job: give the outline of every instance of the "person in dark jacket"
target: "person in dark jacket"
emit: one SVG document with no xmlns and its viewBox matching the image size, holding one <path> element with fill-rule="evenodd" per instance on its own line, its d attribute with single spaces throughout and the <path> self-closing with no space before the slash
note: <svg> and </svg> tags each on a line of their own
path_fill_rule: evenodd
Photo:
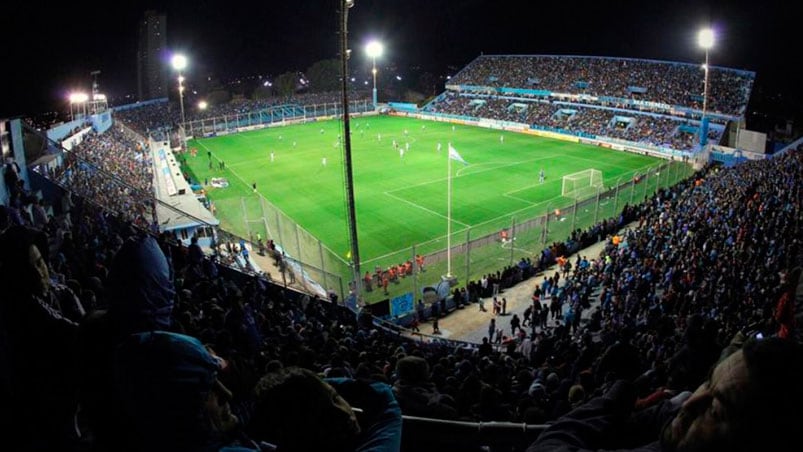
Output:
<svg viewBox="0 0 803 452">
<path fill-rule="evenodd" d="M 748 340 L 742 349 L 736 351 L 716 365 L 709 377 L 694 393 L 685 392 L 640 412 L 633 413 L 635 390 L 629 378 L 619 379 L 604 394 L 573 410 L 556 421 L 528 448 L 528 452 L 549 452 L 613 449 L 636 451 L 726 451 L 795 450 L 799 448 L 799 411 L 803 403 L 803 387 L 799 383 L 803 378 L 803 345 L 779 338 Z"/>
<path fill-rule="evenodd" d="M 403 413 L 408 415 L 446 419 L 457 419 L 456 403 L 451 396 L 439 393 L 430 377 L 430 369 L 426 360 L 416 356 L 407 356 L 402 358 L 397 362 L 396 371 L 398 379 L 393 386 L 393 391 L 401 407 Z"/>
</svg>

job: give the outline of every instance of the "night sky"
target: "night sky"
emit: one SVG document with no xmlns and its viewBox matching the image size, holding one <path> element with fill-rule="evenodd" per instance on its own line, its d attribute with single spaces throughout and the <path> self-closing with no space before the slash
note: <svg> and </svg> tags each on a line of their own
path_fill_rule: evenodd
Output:
<svg viewBox="0 0 803 452">
<path fill-rule="evenodd" d="M 801 98 L 800 73 L 794 69 L 801 40 L 791 2 L 757 1 L 557 1 L 549 3 L 535 0 L 357 0 L 350 11 L 349 36 L 355 58 L 364 58 L 363 45 L 372 36 L 385 42 L 385 63 L 393 63 L 401 72 L 414 66 L 437 75 L 448 74 L 450 67 L 460 69 L 481 54 L 564 54 L 630 57 L 701 62 L 705 54 L 696 45 L 696 31 L 710 23 L 718 32 L 718 42 L 710 54 L 711 64 L 758 71 L 757 89 L 767 97 L 780 93 L 779 103 Z M 260 74 L 276 75 L 289 70 L 304 70 L 315 61 L 338 56 L 337 13 L 340 0 L 314 0 L 243 2 L 213 0 L 144 2 L 102 2 L 87 0 L 44 9 L 35 2 L 16 2 L 0 12 L 0 32 L 4 42 L 2 72 L 4 92 L 0 101 L 0 117 L 29 116 L 51 109 L 66 109 L 66 92 L 79 88 L 89 92 L 91 71 L 100 70 L 100 89 L 114 98 L 136 92 L 136 51 L 138 24 L 147 8 L 167 13 L 168 47 L 185 52 L 189 59 L 188 78 L 210 75 L 223 79 Z"/>
</svg>

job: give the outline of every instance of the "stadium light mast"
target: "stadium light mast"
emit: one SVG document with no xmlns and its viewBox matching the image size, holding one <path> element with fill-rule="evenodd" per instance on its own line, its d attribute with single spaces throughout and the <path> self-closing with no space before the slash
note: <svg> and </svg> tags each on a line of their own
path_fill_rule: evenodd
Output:
<svg viewBox="0 0 803 452">
<path fill-rule="evenodd" d="M 698 34 L 698 43 L 700 47 L 704 49 L 705 53 L 704 76 L 703 112 L 703 118 L 705 118 L 707 113 L 708 87 L 709 79 L 709 50 L 713 47 L 715 39 L 714 31 L 710 28 L 703 28 Z"/>
<path fill-rule="evenodd" d="M 79 119 L 82 117 L 81 112 L 86 117 L 86 104 L 89 98 L 88 94 L 81 92 L 70 93 L 69 97 L 71 117 L 71 121 L 75 120 L 76 113 L 76 109 L 78 114 Z M 78 105 L 77 109 L 76 105 Z"/>
<path fill-rule="evenodd" d="M 175 54 L 172 58 L 171 62 L 172 66 L 178 73 L 178 87 L 180 99 L 181 123 L 183 137 L 186 137 L 186 129 L 183 97 L 184 85 L 183 87 L 184 78 L 182 72 L 187 67 L 187 57 L 181 54 Z M 186 150 L 186 144 L 185 139 L 182 139 L 182 143 Z"/>
<path fill-rule="evenodd" d="M 353 280 L 353 298 L 355 305 L 361 303 L 362 289 L 362 280 L 360 266 L 360 259 L 358 239 L 354 189 L 350 131 L 350 123 L 348 93 L 348 60 L 350 53 L 348 46 L 348 10 L 354 6 L 354 0 L 342 0 L 340 12 L 340 36 L 339 34 L 342 92 L 343 124 L 343 159 L 345 183 L 345 190 L 347 210 L 351 261 Z"/>
<path fill-rule="evenodd" d="M 374 108 L 377 108 L 378 103 L 377 88 L 377 79 L 376 58 L 381 56 L 384 49 L 383 44 L 378 41 L 374 40 L 366 45 L 365 49 L 366 53 L 372 60 L 373 89 L 373 100 Z"/>
</svg>

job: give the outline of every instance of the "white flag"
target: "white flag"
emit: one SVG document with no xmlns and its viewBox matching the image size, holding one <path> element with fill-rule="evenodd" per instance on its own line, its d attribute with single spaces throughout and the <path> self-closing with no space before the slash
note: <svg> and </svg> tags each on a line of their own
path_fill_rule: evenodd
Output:
<svg viewBox="0 0 803 452">
<path fill-rule="evenodd" d="M 448 146 L 448 150 L 449 158 L 460 162 L 464 164 L 464 165 L 468 165 L 468 162 L 466 162 L 454 147 L 450 144 Z"/>
</svg>

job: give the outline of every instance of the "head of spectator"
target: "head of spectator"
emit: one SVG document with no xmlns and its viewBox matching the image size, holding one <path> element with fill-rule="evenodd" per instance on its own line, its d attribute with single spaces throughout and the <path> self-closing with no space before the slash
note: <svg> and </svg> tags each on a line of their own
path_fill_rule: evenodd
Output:
<svg viewBox="0 0 803 452">
<path fill-rule="evenodd" d="M 714 368 L 707 382 L 703 383 L 685 402 L 676 417 L 664 428 L 661 439 L 665 450 L 687 451 L 692 450 L 730 450 L 735 451 L 766 450 L 793 450 L 799 446 L 799 411 L 803 403 L 803 387 L 799 384 L 803 377 L 803 346 L 792 341 L 775 338 L 760 340 L 748 340 L 742 349 L 733 353 Z"/>
<path fill-rule="evenodd" d="M 396 371 L 399 382 L 403 384 L 417 385 L 418 384 L 427 384 L 430 380 L 430 369 L 427 361 L 423 358 L 416 356 L 407 356 L 397 361 Z"/>
<path fill-rule="evenodd" d="M 221 366 L 221 360 L 210 353 L 201 342 L 192 337 L 169 332 L 155 331 L 131 335 L 121 343 L 114 355 L 114 385 L 113 398 L 118 402 L 114 405 L 120 410 L 121 430 L 126 438 L 119 438 L 119 445 L 133 451 L 172 450 L 208 450 L 212 446 L 221 444 L 225 436 L 236 427 L 238 420 L 231 413 L 228 402 L 232 395 L 217 379 Z"/>
<path fill-rule="evenodd" d="M 350 405 L 338 394 L 334 388 L 310 370 L 293 367 L 276 370 L 267 374 L 259 381 L 255 389 L 256 403 L 248 428 L 249 435 L 256 440 L 268 442 L 275 445 L 279 451 L 302 451 L 317 450 L 340 451 L 353 450 L 361 430 L 357 418 Z"/>
<path fill-rule="evenodd" d="M 13 226 L 5 231 L 0 238 L 0 277 L 4 283 L 3 289 L 12 299 L 19 300 L 19 296 L 30 295 L 45 297 L 48 293 L 50 286 L 50 277 L 48 267 L 48 253 L 49 249 L 46 235 L 41 232 L 21 226 Z"/>
<path fill-rule="evenodd" d="M 109 310 L 122 330 L 121 333 L 129 333 L 153 330 L 166 330 L 170 327 L 175 291 L 167 259 L 155 239 L 149 236 L 130 237 L 123 245 L 115 257 L 110 270 L 106 287 Z"/>
</svg>

